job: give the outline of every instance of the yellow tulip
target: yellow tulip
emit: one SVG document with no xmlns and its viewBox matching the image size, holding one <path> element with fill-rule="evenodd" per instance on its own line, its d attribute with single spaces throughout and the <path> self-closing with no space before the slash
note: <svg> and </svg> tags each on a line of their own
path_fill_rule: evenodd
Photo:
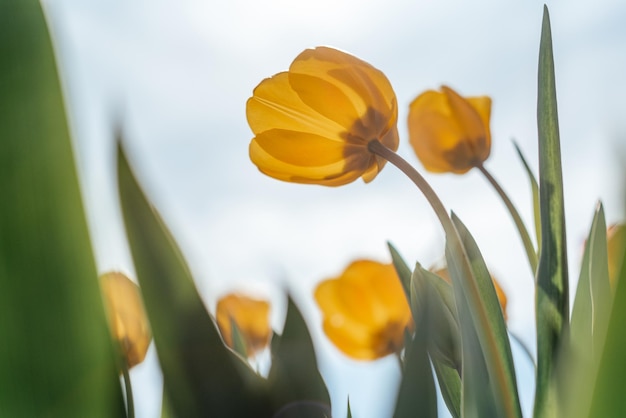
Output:
<svg viewBox="0 0 626 418">
<path fill-rule="evenodd" d="M 143 361 L 152 338 L 148 321 L 144 309 L 139 287 L 124 275 L 117 272 L 110 272 L 100 276 L 100 283 L 103 295 L 111 333 L 114 339 L 119 345 L 126 363 L 126 367 L 130 368 Z"/>
<path fill-rule="evenodd" d="M 626 225 L 622 224 L 613 224 L 607 230 L 607 242 L 608 264 L 608 271 L 612 289 L 614 289 L 623 263 L 624 247 L 626 244 Z"/>
<path fill-rule="evenodd" d="M 325 333 L 338 349 L 350 357 L 363 360 L 372 360 L 400 351 L 403 347 L 405 331 L 413 328 L 411 312 L 398 276 L 392 264 L 384 264 L 368 260 L 357 260 L 349 265 L 341 276 L 323 281 L 315 289 L 315 298 L 323 316 L 323 328 Z"/>
<path fill-rule="evenodd" d="M 232 323 L 235 323 L 245 342 L 247 351 L 249 356 L 262 349 L 268 345 L 272 331 L 269 322 L 269 314 L 270 306 L 268 302 L 261 300 L 253 299 L 243 295 L 237 294 L 228 294 L 218 301 L 216 309 L 216 318 L 219 329 L 225 342 L 229 347 L 234 348 L 234 343 L 232 337 Z"/>
<path fill-rule="evenodd" d="M 487 96 L 463 98 L 456 92 L 448 87 L 443 86 L 440 91 L 428 90 L 420 95 L 410 104 L 408 120 L 409 140 L 415 152 L 426 170 L 439 173 L 450 172 L 458 174 L 465 173 L 474 167 L 481 166 L 490 154 L 491 140 L 490 127 L 491 99 Z"/>
<path fill-rule="evenodd" d="M 247 102 L 246 111 L 248 123 L 255 136 L 249 145 L 249 154 L 252 161 L 264 174 L 283 181 L 334 186 L 344 185 L 361 177 L 366 182 L 371 181 L 385 165 L 385 160 L 368 151 L 368 143 L 372 140 L 377 140 L 394 151 L 398 148 L 397 115 L 397 103 L 394 91 L 384 74 L 369 64 L 349 54 L 327 47 L 304 50 L 292 63 L 288 71 L 279 73 L 262 81 L 254 90 L 253 95 Z"/>
<path fill-rule="evenodd" d="M 491 276 L 494 286 L 502 311 L 505 320 L 507 320 L 507 298 L 506 294 L 499 284 L 495 277 Z M 435 269 L 432 271 L 447 282 L 451 284 L 449 273 L 446 267 L 443 268 Z"/>
</svg>

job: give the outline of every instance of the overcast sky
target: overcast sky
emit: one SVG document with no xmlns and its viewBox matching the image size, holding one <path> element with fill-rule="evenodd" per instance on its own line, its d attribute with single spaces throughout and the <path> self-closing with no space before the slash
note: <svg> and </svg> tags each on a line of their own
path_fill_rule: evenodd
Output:
<svg viewBox="0 0 626 418">
<path fill-rule="evenodd" d="M 46 6 L 60 60 L 89 222 L 99 271 L 120 269 L 134 275 L 116 198 L 112 120 L 121 117 L 126 134 L 125 146 L 142 184 L 172 230 L 188 260 L 209 310 L 223 292 L 240 289 L 271 298 L 274 307 L 272 321 L 280 329 L 285 304 L 279 289 L 288 285 L 308 317 L 320 351 L 320 365 L 332 392 L 336 417 L 344 416 L 346 398 L 349 393 L 355 418 L 379 418 L 389 414 L 390 399 L 399 375 L 394 358 L 366 365 L 348 360 L 325 340 L 311 294 L 316 282 L 339 273 L 353 258 L 368 257 L 388 262 L 386 242 L 391 241 L 411 264 L 418 261 L 427 267 L 443 256 L 443 233 L 427 203 L 409 181 L 390 164 L 370 185 L 359 182 L 339 188 L 288 184 L 263 176 L 248 159 L 247 147 L 252 136 L 245 119 L 245 102 L 262 79 L 284 70 L 301 50 L 323 44 L 339 48 L 366 60 L 389 76 L 399 102 L 400 154 L 422 170 L 406 139 L 407 106 L 418 93 L 447 83 L 464 95 L 492 96 L 492 153 L 486 165 L 507 190 L 531 229 L 531 204 L 528 181 L 510 142 L 515 137 L 533 168 L 537 170 L 536 75 L 543 2 L 344 0 L 232 0 L 228 1 L 46 0 Z M 604 202 L 609 223 L 623 218 L 619 162 L 626 134 L 626 26 L 626 4 L 619 0 L 577 1 L 550 3 L 555 59 L 564 172 L 570 275 L 576 281 L 581 248 L 599 198 Z M 533 306 L 532 279 L 519 238 L 503 205 L 479 172 L 462 176 L 425 174 L 446 205 L 460 216 L 474 235 L 489 266 L 509 296 L 510 329 L 533 346 Z M 160 380 L 153 349 L 146 364 L 133 371 L 139 417 L 153 418 L 159 415 Z M 516 354 L 526 413 L 532 400 L 531 369 L 524 357 Z"/>
</svg>

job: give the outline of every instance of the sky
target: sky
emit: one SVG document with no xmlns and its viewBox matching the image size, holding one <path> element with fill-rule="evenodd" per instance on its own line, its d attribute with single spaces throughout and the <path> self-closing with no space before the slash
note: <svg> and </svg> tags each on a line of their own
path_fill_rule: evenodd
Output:
<svg viewBox="0 0 626 418">
<path fill-rule="evenodd" d="M 473 233 L 488 265 L 509 296 L 509 329 L 532 347 L 534 332 L 532 277 L 520 241 L 506 209 L 480 173 L 433 175 L 424 171 L 408 144 L 406 121 L 408 105 L 420 92 L 447 84 L 463 94 L 492 96 L 492 153 L 485 165 L 510 195 L 530 229 L 532 224 L 530 187 L 510 140 L 516 139 L 533 169 L 537 170 L 536 86 L 538 53 L 543 3 L 536 1 L 478 1 L 322 0 L 310 1 L 266 0 L 201 1 L 197 0 L 44 0 L 59 62 L 98 271 L 120 270 L 135 275 L 124 235 L 115 183 L 113 121 L 121 121 L 125 133 L 124 147 L 147 194 L 163 216 L 183 250 L 208 309 L 213 312 L 217 298 L 234 289 L 271 299 L 273 327 L 281 329 L 285 309 L 284 289 L 291 291 L 307 318 L 318 349 L 320 368 L 331 390 L 335 416 L 345 416 L 345 400 L 349 393 L 355 418 L 378 418 L 389 415 L 399 373 L 393 357 L 370 363 L 348 360 L 324 338 L 312 293 L 317 281 L 338 275 L 353 259 L 365 257 L 389 262 L 386 243 L 391 241 L 410 264 L 418 262 L 427 267 L 443 258 L 443 232 L 424 198 L 400 172 L 389 164 L 370 185 L 358 182 L 339 188 L 291 184 L 264 177 L 248 159 L 248 147 L 252 134 L 245 119 L 245 103 L 261 80 L 285 69 L 302 50 L 320 45 L 334 46 L 369 62 L 387 75 L 398 97 L 400 143 L 399 153 L 424 174 L 448 209 L 454 210 Z M 609 224 L 624 218 L 621 162 L 624 156 L 626 75 L 626 5 L 619 0 L 550 2 L 562 150 L 570 276 L 576 282 L 582 247 L 598 200 L 603 202 Z M 159 416 L 160 378 L 153 347 L 146 362 L 132 371 L 138 418 Z M 526 415 L 532 402 L 532 366 L 513 344 Z"/>
</svg>

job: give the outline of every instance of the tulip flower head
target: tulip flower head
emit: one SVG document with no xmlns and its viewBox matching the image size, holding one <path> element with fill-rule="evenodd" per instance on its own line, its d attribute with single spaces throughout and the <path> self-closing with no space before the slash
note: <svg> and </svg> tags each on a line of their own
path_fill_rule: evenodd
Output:
<svg viewBox="0 0 626 418">
<path fill-rule="evenodd" d="M 412 330 L 413 324 L 410 309 L 399 278 L 392 264 L 384 264 L 368 260 L 357 260 L 349 265 L 341 276 L 322 281 L 315 290 L 315 299 L 322 312 L 324 332 L 337 348 L 350 357 L 363 360 L 377 359 L 393 353 L 397 353 L 402 349 L 406 330 Z"/>
<path fill-rule="evenodd" d="M 116 272 L 110 272 L 100 276 L 100 283 L 107 313 L 110 330 L 114 340 L 118 342 L 128 369 L 143 361 L 147 352 L 152 336 L 140 293 L 139 287 L 123 274 Z"/>
<path fill-rule="evenodd" d="M 232 324 L 234 323 L 241 334 L 245 343 L 248 356 L 253 355 L 256 351 L 260 351 L 269 344 L 272 331 L 269 322 L 269 314 L 270 306 L 268 302 L 251 298 L 240 294 L 228 294 L 220 299 L 217 304 L 216 313 L 217 324 L 225 343 L 230 347 L 234 349 L 235 347 L 233 339 Z"/>
<path fill-rule="evenodd" d="M 465 173 L 474 167 L 480 166 L 489 157 L 491 144 L 491 136 L 489 127 L 491 110 L 491 100 L 488 96 L 463 98 L 456 92 L 445 85 L 440 91 L 428 90 L 417 97 L 410 105 L 408 119 L 409 140 L 415 152 L 426 170 L 441 173 L 449 172 L 459 174 Z"/>
<path fill-rule="evenodd" d="M 384 74 L 369 64 L 349 54 L 327 47 L 304 50 L 292 63 L 288 71 L 282 72 L 264 80 L 256 87 L 246 106 L 247 121 L 255 136 L 250 143 L 249 152 L 252 162 L 265 174 L 277 179 L 289 182 L 337 186 L 352 182 L 360 177 L 366 182 L 371 181 L 383 167 L 386 161 L 368 150 L 368 143 L 375 139 L 394 151 L 398 148 L 397 115 L 397 103 L 395 93 Z"/>
</svg>

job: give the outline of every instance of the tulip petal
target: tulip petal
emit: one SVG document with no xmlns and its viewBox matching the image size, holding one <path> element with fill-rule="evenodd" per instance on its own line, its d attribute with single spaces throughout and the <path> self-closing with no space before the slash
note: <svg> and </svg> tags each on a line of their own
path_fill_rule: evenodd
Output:
<svg viewBox="0 0 626 418">
<path fill-rule="evenodd" d="M 366 114 L 368 107 L 372 107 L 377 110 L 382 117 L 377 123 L 387 126 L 387 121 L 397 115 L 395 94 L 388 80 L 384 74 L 369 64 L 349 54 L 328 47 L 317 47 L 319 48 L 305 50 L 296 58 L 290 67 L 291 73 L 307 74 L 322 77 L 341 88 L 353 103 L 357 111 L 362 115 Z"/>
<path fill-rule="evenodd" d="M 303 102 L 321 115 L 336 122 L 347 130 L 350 130 L 355 121 L 359 120 L 359 115 L 352 102 L 340 88 L 324 79 L 319 77 L 303 74 L 289 73 L 289 81 L 292 88 Z"/>
<path fill-rule="evenodd" d="M 290 85 L 288 73 L 284 72 L 262 81 L 254 90 L 253 95 L 248 101 L 246 107 L 247 122 L 255 134 L 272 129 L 281 129 L 314 133 L 341 141 L 339 134 L 346 129 L 332 120 L 325 117 L 304 103 Z"/>
</svg>

